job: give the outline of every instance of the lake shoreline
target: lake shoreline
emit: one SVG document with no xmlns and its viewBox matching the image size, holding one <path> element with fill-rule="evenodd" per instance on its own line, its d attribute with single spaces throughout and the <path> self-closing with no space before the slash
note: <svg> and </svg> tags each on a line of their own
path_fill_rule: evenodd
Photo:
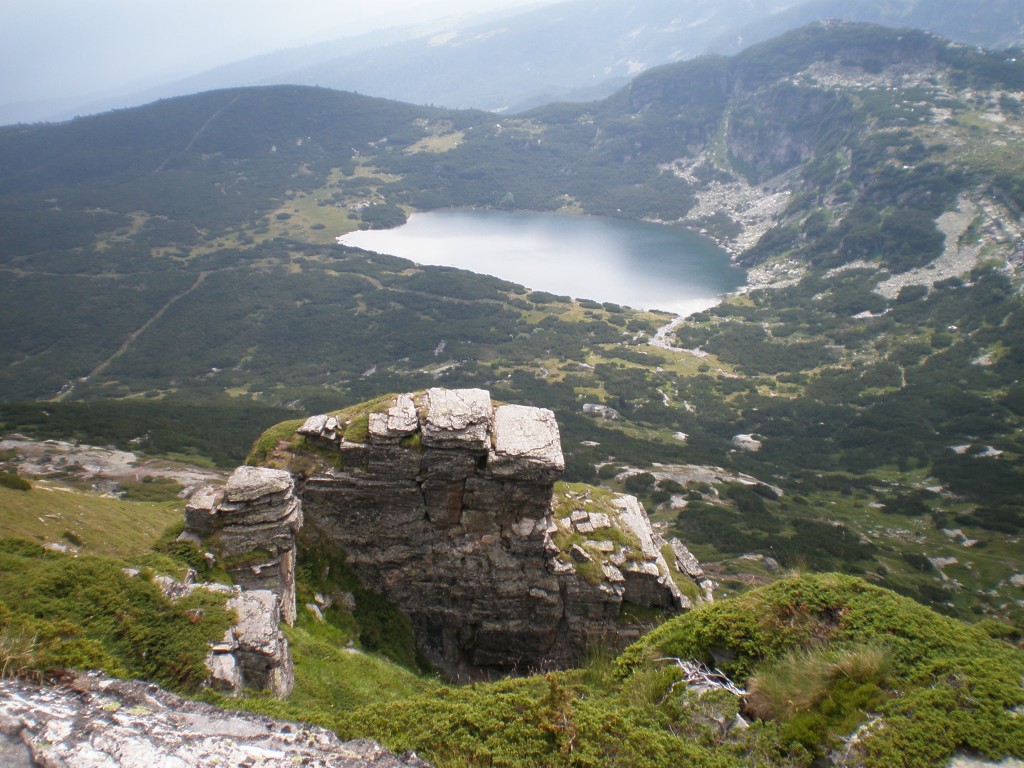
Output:
<svg viewBox="0 0 1024 768">
<path fill-rule="evenodd" d="M 412 214 L 404 226 L 386 230 L 360 230 L 337 237 L 338 244 L 407 258 L 419 264 L 455 267 L 521 284 L 530 289 L 627 306 L 646 311 L 658 310 L 684 316 L 716 305 L 746 284 L 746 273 L 732 263 L 730 255 L 707 236 L 663 224 L 589 215 L 546 212 L 498 211 L 486 209 L 448 209 Z"/>
</svg>

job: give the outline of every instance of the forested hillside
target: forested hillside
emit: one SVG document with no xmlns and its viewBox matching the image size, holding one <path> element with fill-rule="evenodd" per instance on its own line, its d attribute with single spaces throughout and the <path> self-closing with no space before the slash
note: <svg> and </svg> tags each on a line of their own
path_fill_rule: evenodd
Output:
<svg viewBox="0 0 1024 768">
<path fill-rule="evenodd" d="M 663 525 L 676 527 L 731 591 L 776 577 L 773 566 L 847 570 L 957 614 L 1016 614 L 1017 539 L 1024 524 L 1020 495 L 1022 320 L 1020 293 L 1024 58 L 951 44 L 925 33 L 826 23 L 805 28 L 732 57 L 709 57 L 648 72 L 603 102 L 552 105 L 509 117 L 417 107 L 314 88 L 279 87 L 212 92 L 66 123 L 0 130 L 0 414 L 5 428 L 45 432 L 52 412 L 80 438 L 100 435 L 151 450 L 203 452 L 202 429 L 172 429 L 169 419 L 129 422 L 115 431 L 83 403 L 142 398 L 152 413 L 252 402 L 305 414 L 428 385 L 486 386 L 502 399 L 552 407 L 559 415 L 571 478 L 632 486 Z M 502 281 L 341 248 L 333 237 L 354 228 L 392 226 L 410 212 L 448 206 L 488 206 L 629 217 L 704 230 L 750 269 L 750 290 L 677 326 L 671 350 L 647 342 L 671 317 L 531 291 Z M 223 428 L 253 438 L 260 428 L 225 406 Z M 622 418 L 604 421 L 581 412 L 584 401 L 611 405 Z M 687 465 L 717 466 L 727 473 L 711 483 Z M 241 452 L 219 442 L 216 457 L 225 465 Z M 733 481 L 739 472 L 756 478 L 755 492 Z"/>
</svg>

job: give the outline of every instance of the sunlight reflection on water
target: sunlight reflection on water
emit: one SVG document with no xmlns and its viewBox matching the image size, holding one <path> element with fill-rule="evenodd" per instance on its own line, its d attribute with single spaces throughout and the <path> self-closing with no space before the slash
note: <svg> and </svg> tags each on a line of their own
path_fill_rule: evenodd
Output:
<svg viewBox="0 0 1024 768">
<path fill-rule="evenodd" d="M 531 289 L 648 309 L 661 309 L 685 315 L 715 305 L 723 295 L 744 284 L 743 272 L 731 266 L 727 255 L 708 240 L 694 234 L 657 225 L 600 217 L 535 213 L 455 210 L 413 214 L 404 226 L 390 230 L 361 231 L 338 237 L 338 243 L 410 259 L 421 264 L 457 267 L 523 284 Z"/>
</svg>

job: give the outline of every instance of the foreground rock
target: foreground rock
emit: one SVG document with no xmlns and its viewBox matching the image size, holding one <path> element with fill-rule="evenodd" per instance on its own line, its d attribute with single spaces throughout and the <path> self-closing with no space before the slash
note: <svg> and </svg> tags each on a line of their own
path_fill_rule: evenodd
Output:
<svg viewBox="0 0 1024 768">
<path fill-rule="evenodd" d="M 667 546 L 655 533 L 637 500 L 603 492 L 600 499 L 585 494 L 557 499 L 558 515 L 553 512 L 553 488 L 564 469 L 557 422 L 549 410 L 515 405 L 494 406 L 486 390 L 433 390 L 381 400 L 366 410 L 310 417 L 286 446 L 280 446 L 270 461 L 280 467 L 301 467 L 306 477 L 291 493 L 284 485 L 285 472 L 263 478 L 267 484 L 282 481 L 269 496 L 281 501 L 299 497 L 306 526 L 302 538 L 339 549 L 364 586 L 384 595 L 411 619 L 420 652 L 454 677 L 476 677 L 577 664 L 598 641 L 615 648 L 637 639 L 644 625 L 630 606 L 669 612 L 689 607 L 660 549 Z M 210 490 L 204 497 L 215 501 L 189 505 L 188 533 L 205 541 L 209 535 L 260 528 L 260 509 L 228 508 Z M 281 585 L 286 603 L 294 594 L 294 583 Z M 293 552 L 294 543 L 282 542 L 277 551 Z"/>
<path fill-rule="evenodd" d="M 341 742 L 333 733 L 316 727 L 274 720 L 262 716 L 221 710 L 207 704 L 187 700 L 144 682 L 115 680 L 94 673 L 78 675 L 58 687 L 40 687 L 20 680 L 0 680 L 0 764 L 7 768 L 36 768 L 40 766 L 91 766 L 97 768 L 156 766 L 163 768 L 206 768 L 210 766 L 247 766 L 251 768 L 292 768 L 298 764 L 310 768 L 430 768 L 412 753 L 398 758 L 372 741 Z"/>
<path fill-rule="evenodd" d="M 268 590 L 245 590 L 240 587 L 211 583 L 180 582 L 165 576 L 158 576 L 154 578 L 166 598 L 173 601 L 187 596 L 198 589 L 225 595 L 227 608 L 235 615 L 235 623 L 227 629 L 223 638 L 209 648 L 205 661 L 209 674 L 208 685 L 223 694 L 231 696 L 241 695 L 247 690 L 266 690 L 281 698 L 288 697 L 294 685 L 293 665 L 287 640 L 279 627 L 282 618 L 278 595 Z M 139 571 L 129 569 L 130 575 L 139 576 Z"/>
<path fill-rule="evenodd" d="M 294 492 L 292 477 L 288 472 L 260 467 L 242 466 L 231 475 L 223 489 L 208 487 L 195 493 L 186 507 L 186 530 L 182 537 L 210 547 L 220 563 L 231 575 L 234 582 L 249 590 L 269 590 L 279 596 L 281 617 L 288 624 L 294 623 L 296 610 L 294 573 L 295 565 L 295 536 L 302 524 L 301 506 Z"/>
</svg>

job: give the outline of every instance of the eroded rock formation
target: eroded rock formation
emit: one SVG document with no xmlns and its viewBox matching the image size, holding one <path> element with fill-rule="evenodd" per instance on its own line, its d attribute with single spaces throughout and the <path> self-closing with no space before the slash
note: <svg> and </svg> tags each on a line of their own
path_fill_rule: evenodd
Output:
<svg viewBox="0 0 1024 768">
<path fill-rule="evenodd" d="M 365 586 L 382 593 L 411 618 L 420 650 L 436 664 L 456 675 L 527 670 L 574 663 L 600 638 L 614 644 L 636 638 L 639 628 L 623 611 L 624 603 L 675 610 L 684 605 L 641 506 L 627 496 L 601 521 L 621 534 L 588 547 L 589 537 L 569 520 L 562 531 L 552 512 L 553 487 L 564 468 L 557 423 L 549 410 L 515 405 L 494 406 L 485 390 L 431 390 L 419 395 L 403 394 L 370 413 L 364 442 L 347 441 L 345 426 L 315 416 L 299 430 L 318 450 L 338 451 L 341 468 L 328 466 L 306 479 L 301 494 L 307 525 L 342 551 Z M 578 561 L 569 554 L 575 545 L 586 558 Z"/>
<path fill-rule="evenodd" d="M 189 580 L 181 582 L 166 576 L 157 576 L 153 579 L 167 599 L 174 601 L 190 595 L 196 588 L 224 595 L 226 606 L 236 617 L 235 623 L 227 629 L 223 638 L 211 646 L 205 660 L 209 675 L 208 685 L 219 692 L 229 695 L 240 695 L 247 690 L 267 690 L 279 697 L 286 697 L 292 690 L 294 683 L 292 661 L 287 640 L 278 626 L 282 620 L 278 595 L 269 590 L 246 590 L 241 587 L 212 583 L 195 583 L 191 579 L 195 572 L 190 571 Z M 138 576 L 138 570 L 128 569 L 129 575 Z"/>
<path fill-rule="evenodd" d="M 296 534 L 302 525 L 302 509 L 294 490 L 293 478 L 288 472 L 262 467 L 242 466 L 232 474 L 224 488 L 205 487 L 193 495 L 185 509 L 186 527 L 184 536 L 211 549 L 236 583 L 247 590 L 269 590 L 279 596 L 281 618 L 290 625 L 294 622 L 296 610 L 294 580 Z"/>
<path fill-rule="evenodd" d="M 564 470 L 558 426 L 550 410 L 516 405 L 494 405 L 486 391 L 433 389 L 384 399 L 362 409 L 311 417 L 271 455 L 270 464 L 301 469 L 305 479 L 294 479 L 283 469 L 240 467 L 222 493 L 206 489 L 188 506 L 186 535 L 200 541 L 229 566 L 241 585 L 275 590 L 294 614 L 294 557 L 297 526 L 304 519 L 303 542 L 340 550 L 364 587 L 384 595 L 411 619 L 420 652 L 456 678 L 565 666 L 580 661 L 593 644 L 622 645 L 640 636 L 640 608 L 674 611 L 691 605 L 676 585 L 662 549 L 668 545 L 655 534 L 640 503 L 602 489 L 568 491 L 553 499 L 554 486 Z"/>
<path fill-rule="evenodd" d="M 116 680 L 91 673 L 79 674 L 57 687 L 40 687 L 18 679 L 0 680 L 0 764 L 7 768 L 35 768 L 39 766 L 160 766 L 166 768 L 205 768 L 212 766 L 250 766 L 262 768 L 291 768 L 296 765 L 327 768 L 430 768 L 412 753 L 398 758 L 372 741 L 343 742 L 325 729 L 220 709 L 204 703 L 187 700 L 145 682 Z"/>
</svg>

